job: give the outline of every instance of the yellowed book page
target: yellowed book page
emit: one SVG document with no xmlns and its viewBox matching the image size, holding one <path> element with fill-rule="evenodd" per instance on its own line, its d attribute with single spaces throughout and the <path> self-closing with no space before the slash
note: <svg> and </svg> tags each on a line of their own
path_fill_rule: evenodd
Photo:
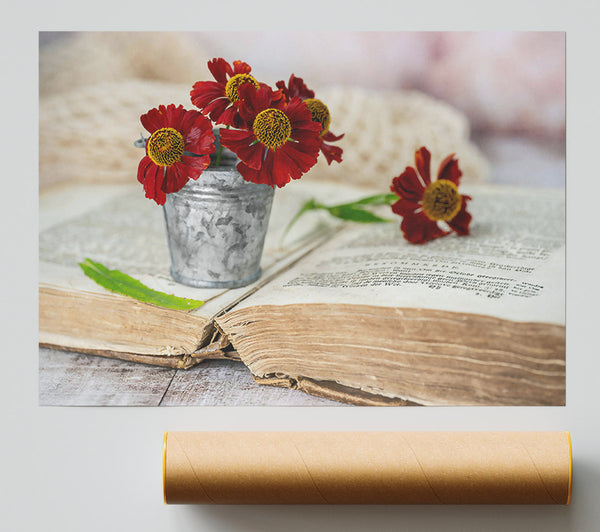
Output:
<svg viewBox="0 0 600 532">
<path fill-rule="evenodd" d="M 237 309 L 259 305 L 281 305 L 307 303 L 356 304 L 403 308 L 418 308 L 485 315 L 521 322 L 537 322 L 565 325 L 565 191 L 556 189 L 527 189 L 479 185 L 460 189 L 473 197 L 468 209 L 473 216 L 470 237 L 452 235 L 421 245 L 413 245 L 404 240 L 399 228 L 400 218 L 394 223 L 378 224 L 350 224 L 331 240 L 240 304 Z"/>
</svg>

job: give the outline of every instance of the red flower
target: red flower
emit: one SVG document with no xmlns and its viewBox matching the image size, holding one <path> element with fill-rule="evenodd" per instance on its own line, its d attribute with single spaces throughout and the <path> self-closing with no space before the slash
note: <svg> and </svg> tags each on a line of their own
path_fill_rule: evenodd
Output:
<svg viewBox="0 0 600 532">
<path fill-rule="evenodd" d="M 314 92 L 307 87 L 302 78 L 298 78 L 293 74 L 291 74 L 287 87 L 284 81 L 279 81 L 275 84 L 287 100 L 288 100 L 295 96 L 304 100 L 315 96 Z"/>
<path fill-rule="evenodd" d="M 137 177 L 139 182 L 143 184 L 147 198 L 155 200 L 157 204 L 162 205 L 166 202 L 166 194 L 181 190 L 189 179 L 197 179 L 210 164 L 209 154 L 215 151 L 214 136 L 211 123 L 200 112 L 193 110 L 188 111 L 181 106 L 171 104 L 166 107 L 162 105 L 149 111 L 140 117 L 141 123 L 151 135 L 146 142 L 146 154 L 139 163 Z"/>
<path fill-rule="evenodd" d="M 459 180 L 462 173 L 453 153 L 443 160 L 438 171 L 437 180 L 432 182 L 430 178 L 430 152 L 423 146 L 415 152 L 415 168 L 407 167 L 401 175 L 393 179 L 390 189 L 401 198 L 391 206 L 394 213 L 404 217 L 400 227 L 406 239 L 415 244 L 422 244 L 430 240 L 447 235 L 453 231 L 462 236 L 468 235 L 471 216 L 466 210 L 466 203 L 473 198 L 458 193 Z M 450 231 L 441 228 L 437 222 L 445 222 Z"/>
<path fill-rule="evenodd" d="M 212 121 L 217 124 L 223 124 L 235 127 L 244 127 L 238 113 L 237 106 L 233 104 L 239 100 L 238 87 L 248 84 L 256 88 L 260 86 L 254 77 L 250 75 L 251 67 L 246 63 L 238 60 L 233 62 L 233 67 L 222 58 L 215 58 L 208 62 L 208 66 L 216 81 L 199 81 L 194 84 L 190 94 L 192 104 L 198 107 L 204 115 L 209 115 Z"/>
<path fill-rule="evenodd" d="M 321 144 L 320 148 L 329 165 L 332 161 L 341 162 L 343 150 L 339 147 L 328 144 L 324 141 L 331 142 L 339 140 L 344 136 L 344 134 L 337 136 L 329 131 L 331 116 L 328 107 L 321 101 L 314 98 L 314 92 L 307 87 L 302 78 L 296 78 L 293 73 L 289 79 L 287 86 L 284 81 L 278 81 L 276 85 L 286 99 L 297 97 L 305 101 L 311 113 L 313 121 L 321 124 L 320 140 Z"/>
<path fill-rule="evenodd" d="M 287 102 L 280 99 L 273 101 L 274 93 L 267 85 L 257 90 L 247 84 L 239 87 L 241 101 L 239 108 L 241 118 L 252 127 L 248 130 L 221 129 L 220 140 L 223 145 L 236 153 L 241 162 L 236 166 L 246 181 L 282 187 L 292 179 L 298 179 L 316 163 L 320 145 L 319 133 L 321 128 L 312 119 L 308 108 L 303 101 L 295 96 Z"/>
</svg>

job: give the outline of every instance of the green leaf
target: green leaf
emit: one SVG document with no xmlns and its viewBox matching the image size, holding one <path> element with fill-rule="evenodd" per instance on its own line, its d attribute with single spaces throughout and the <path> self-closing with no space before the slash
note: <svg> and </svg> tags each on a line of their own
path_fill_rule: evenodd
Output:
<svg viewBox="0 0 600 532">
<path fill-rule="evenodd" d="M 345 205 L 389 205 L 399 199 L 397 195 L 392 193 L 385 194 L 380 194 L 363 198 L 357 201 Z"/>
<path fill-rule="evenodd" d="M 333 216 L 344 220 L 362 223 L 375 223 L 390 222 L 393 220 L 382 218 L 366 210 L 364 206 L 370 206 L 389 205 L 398 199 L 397 195 L 390 193 L 385 193 L 366 197 L 353 202 L 331 206 L 326 206 L 319 203 L 314 199 L 308 200 L 290 222 L 284 232 L 282 238 L 286 235 L 294 223 L 306 212 L 319 209 L 326 210 Z"/>
<path fill-rule="evenodd" d="M 289 230 L 296 221 L 306 212 L 317 209 L 324 208 L 313 199 L 310 199 L 304 204 L 296 215 L 292 219 L 289 223 L 284 232 L 282 238 L 287 234 Z"/>
<path fill-rule="evenodd" d="M 103 265 L 86 258 L 85 261 L 79 264 L 86 276 L 87 276 L 103 287 L 110 291 L 128 296 L 143 302 L 171 309 L 180 310 L 189 310 L 197 308 L 203 305 L 203 301 L 182 298 L 162 292 L 151 289 L 139 281 L 117 270 L 110 270 Z"/>
<path fill-rule="evenodd" d="M 390 221 L 390 220 L 382 218 L 362 208 L 353 206 L 351 203 L 347 205 L 343 205 L 328 207 L 327 210 L 334 216 L 341 219 L 351 221 L 362 223 L 378 223 Z"/>
</svg>

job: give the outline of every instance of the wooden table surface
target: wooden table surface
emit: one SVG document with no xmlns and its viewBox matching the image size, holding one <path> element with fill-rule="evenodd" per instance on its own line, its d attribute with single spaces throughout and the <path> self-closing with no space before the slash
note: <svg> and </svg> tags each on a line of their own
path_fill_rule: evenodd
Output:
<svg viewBox="0 0 600 532">
<path fill-rule="evenodd" d="M 180 370 L 152 366 L 89 355 L 39 348 L 39 405 L 44 406 L 319 406 L 345 406 L 340 403 L 312 396 L 296 390 L 256 384 L 249 370 L 240 362 L 225 360 L 208 360 L 190 369 Z"/>
</svg>

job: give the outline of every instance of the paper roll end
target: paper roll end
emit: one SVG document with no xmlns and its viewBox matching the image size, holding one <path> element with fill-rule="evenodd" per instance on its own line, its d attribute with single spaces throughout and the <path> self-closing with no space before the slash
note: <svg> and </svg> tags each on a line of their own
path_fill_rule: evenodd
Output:
<svg viewBox="0 0 600 532">
<path fill-rule="evenodd" d="M 163 490 L 163 500 L 165 505 L 167 505 L 166 484 L 166 463 L 167 441 L 167 436 L 169 432 L 165 431 L 163 437 L 163 447 L 162 468 Z"/>
<path fill-rule="evenodd" d="M 569 505 L 571 501 L 572 481 L 573 468 L 572 459 L 572 445 L 570 433 L 568 430 L 566 433 L 567 434 L 569 453 L 569 470 L 568 489 L 568 493 L 567 498 L 566 505 Z"/>
</svg>

